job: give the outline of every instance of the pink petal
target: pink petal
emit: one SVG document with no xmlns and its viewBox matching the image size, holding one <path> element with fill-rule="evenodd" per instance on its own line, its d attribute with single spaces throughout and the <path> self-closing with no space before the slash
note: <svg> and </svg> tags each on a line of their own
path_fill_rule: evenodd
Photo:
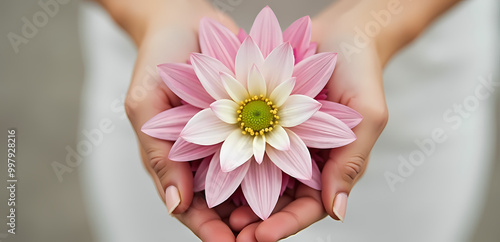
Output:
<svg viewBox="0 0 500 242">
<path fill-rule="evenodd" d="M 214 101 L 214 100 L 205 90 L 198 79 L 191 65 L 180 63 L 167 63 L 165 64 L 158 65 L 158 70 L 161 77 L 170 90 L 176 94 L 180 98 L 190 104 L 194 106 L 198 107 L 202 109 L 208 107 L 210 103 Z"/>
<path fill-rule="evenodd" d="M 234 71 L 234 63 L 236 54 L 241 42 L 238 39 L 230 30 L 223 25 L 216 21 L 212 19 L 206 17 L 201 19 L 200 23 L 199 32 L 200 49 L 203 54 L 213 57 L 217 59 L 222 62 L 225 66 Z"/>
<path fill-rule="evenodd" d="M 243 42 L 240 47 L 237 53 L 235 62 L 235 68 L 236 78 L 242 85 L 247 86 L 247 80 L 249 72 L 253 65 L 255 65 L 259 68 L 261 68 L 264 62 L 264 58 L 260 50 L 251 37 L 247 37 Z"/>
<path fill-rule="evenodd" d="M 274 164 L 279 167 L 282 171 L 295 178 L 300 179 L 304 179 L 309 180 L 312 176 L 312 166 L 311 157 L 309 151 L 304 143 L 296 134 L 289 130 L 286 131 L 290 139 L 290 149 L 286 151 L 282 151 L 275 149 L 270 146 L 266 147 L 266 153 Z"/>
<path fill-rule="evenodd" d="M 249 205 L 257 216 L 264 220 L 270 216 L 279 198 L 282 180 L 281 170 L 277 167 L 266 157 L 261 165 L 251 160 L 250 162 L 250 167 L 246 175 L 241 184 L 242 191 Z"/>
<path fill-rule="evenodd" d="M 220 154 L 218 151 L 213 157 L 210 162 L 205 182 L 205 192 L 207 204 L 211 208 L 216 206 L 228 199 L 238 187 L 247 173 L 248 169 L 250 165 L 250 162 L 247 162 L 234 170 L 230 172 L 222 172 L 220 164 Z"/>
<path fill-rule="evenodd" d="M 320 111 L 324 112 L 339 119 L 347 125 L 351 129 L 356 126 L 361 122 L 363 118 L 362 115 L 353 109 L 341 104 L 329 101 L 324 100 L 322 101 L 318 101 L 323 105 L 320 109 Z"/>
<path fill-rule="evenodd" d="M 301 60 L 296 61 L 296 63 L 297 63 L 303 60 L 308 58 L 308 57 L 312 56 L 317 53 L 317 43 L 315 42 L 311 42 L 307 50 L 304 54 L 304 55 Z"/>
<path fill-rule="evenodd" d="M 254 157 L 257 163 L 261 164 L 263 160 L 265 152 L 266 142 L 266 136 L 262 135 L 258 135 L 260 136 L 255 136 L 253 139 L 253 151 Z"/>
<path fill-rule="evenodd" d="M 263 76 L 256 65 L 253 65 L 249 72 L 248 77 L 247 85 L 250 96 L 258 96 L 262 95 L 267 96 L 267 85 L 265 80 Z"/>
<path fill-rule="evenodd" d="M 203 158 L 209 156 L 213 154 L 220 149 L 220 145 L 211 145 L 205 146 L 194 144 L 184 140 L 183 138 L 179 138 L 173 145 L 169 153 L 168 159 L 175 161 L 191 161 Z"/>
<path fill-rule="evenodd" d="M 241 130 L 237 127 L 227 138 L 223 144 L 221 148 L 220 160 L 221 166 L 222 171 L 227 172 L 232 171 L 246 162 L 253 156 L 253 137 L 249 135 L 243 135 Z"/>
<path fill-rule="evenodd" d="M 169 109 L 158 114 L 148 121 L 142 126 L 141 131 L 145 133 L 150 136 L 161 139 L 174 141 L 178 139 L 181 131 L 191 118 L 201 110 L 190 105 L 183 105 L 181 106 Z"/>
<path fill-rule="evenodd" d="M 280 196 L 282 196 L 286 189 L 289 182 L 290 176 L 287 174 L 283 172 L 282 173 L 282 183 L 280 192 Z"/>
<path fill-rule="evenodd" d="M 220 77 L 223 83 L 224 87 L 226 91 L 233 100 L 238 103 L 245 100 L 245 99 L 249 98 L 249 95 L 245 87 L 239 82 L 227 73 L 221 72 Z"/>
<path fill-rule="evenodd" d="M 327 149 L 341 147 L 353 142 L 356 138 L 356 136 L 348 126 L 340 120 L 330 115 L 320 111 L 317 111 L 311 118 L 299 125 L 291 128 L 290 129 L 300 137 L 308 147 L 315 148 Z"/>
<path fill-rule="evenodd" d="M 321 174 L 321 173 L 318 166 L 314 160 L 312 160 L 312 175 L 311 179 L 305 180 L 307 179 L 296 179 L 298 180 L 304 184 L 316 190 L 320 190 L 322 189 Z"/>
<path fill-rule="evenodd" d="M 279 119 L 279 123 L 284 127 L 293 127 L 299 125 L 307 120 L 315 113 L 320 109 L 321 105 L 319 102 L 307 96 L 301 95 L 291 95 L 280 108 L 278 112 Z"/>
<path fill-rule="evenodd" d="M 288 98 L 290 95 L 294 87 L 296 81 L 294 77 L 292 77 L 292 78 L 288 80 L 283 82 L 275 88 L 269 97 L 273 102 L 273 104 L 277 106 L 278 108 L 281 107 Z"/>
<path fill-rule="evenodd" d="M 236 124 L 237 122 L 237 112 L 235 111 L 239 110 L 239 104 L 236 103 L 232 100 L 225 99 L 221 99 L 212 103 L 210 106 L 211 109 L 216 116 L 223 121 L 229 124 Z"/>
<path fill-rule="evenodd" d="M 226 66 L 216 59 L 212 57 L 205 55 L 197 53 L 191 53 L 191 61 L 194 70 L 197 76 L 205 90 L 216 100 L 223 99 L 228 99 L 230 98 L 225 89 L 220 78 L 219 73 L 222 72 L 228 73 L 232 73 Z"/>
<path fill-rule="evenodd" d="M 266 6 L 257 16 L 253 24 L 249 34 L 255 41 L 258 46 L 262 52 L 263 56 L 265 57 L 275 48 L 280 44 L 283 43 L 283 38 L 281 28 L 277 19 L 274 13 L 270 7 Z"/>
<path fill-rule="evenodd" d="M 238 129 L 235 125 L 228 124 L 222 121 L 208 108 L 201 111 L 192 117 L 181 132 L 179 136 L 189 142 L 201 145 L 211 145 L 219 143 L 225 140 L 233 130 Z"/>
<path fill-rule="evenodd" d="M 295 54 L 295 62 L 299 62 L 303 59 L 305 54 L 308 50 L 311 37 L 311 20 L 309 16 L 304 16 L 291 24 L 283 33 L 283 38 L 284 42 L 289 42 L 294 50 Z"/>
<path fill-rule="evenodd" d="M 265 60 L 262 69 L 262 73 L 268 85 L 267 89 L 270 94 L 279 84 L 285 81 L 291 79 L 294 67 L 294 58 L 293 51 L 289 43 L 287 42 L 280 45 L 273 50 Z"/>
<path fill-rule="evenodd" d="M 238 33 L 237 36 L 238 40 L 241 42 L 242 42 L 246 39 L 248 35 L 247 34 L 243 28 L 240 28 Z"/>
<path fill-rule="evenodd" d="M 205 182 L 208 171 L 209 165 L 212 158 L 212 156 L 207 156 L 209 157 L 205 157 L 199 166 L 194 176 L 193 181 L 193 192 L 199 192 L 205 190 Z"/>
<path fill-rule="evenodd" d="M 280 150 L 285 151 L 290 149 L 290 141 L 287 133 L 283 127 L 279 125 L 276 125 L 272 131 L 266 134 L 265 133 L 267 143 L 276 149 Z"/>
<path fill-rule="evenodd" d="M 323 53 L 316 54 L 302 61 L 295 66 L 293 74 L 297 79 L 295 87 L 292 93 L 305 95 L 314 98 L 322 90 L 330 79 L 334 70 L 337 58 L 337 53 L 325 52 Z"/>
</svg>

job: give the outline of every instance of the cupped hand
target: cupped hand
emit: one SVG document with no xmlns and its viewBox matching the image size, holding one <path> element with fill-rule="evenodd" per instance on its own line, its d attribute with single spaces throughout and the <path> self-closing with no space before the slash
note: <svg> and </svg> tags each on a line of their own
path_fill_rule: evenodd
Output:
<svg viewBox="0 0 500 242">
<path fill-rule="evenodd" d="M 357 126 L 353 130 L 357 137 L 356 141 L 344 147 L 322 151 L 322 156 L 327 161 L 322 170 L 322 191 L 317 191 L 301 184 L 295 189 L 287 192 L 279 201 L 274 213 L 265 221 L 261 221 L 253 214 L 249 207 L 237 208 L 232 214 L 229 221 L 233 230 L 242 229 L 237 237 L 237 241 L 276 241 L 294 234 L 323 218 L 328 214 L 334 219 L 343 221 L 345 217 L 348 195 L 367 167 L 370 151 L 387 123 L 388 115 L 384 94 L 382 78 L 383 67 L 392 53 L 386 52 L 379 47 L 382 35 L 366 39 L 362 46 L 356 46 L 355 40 L 356 36 L 355 27 L 365 25 L 370 15 L 365 13 L 364 9 L 357 4 L 350 1 L 342 1 L 335 4 L 313 19 L 313 39 L 318 45 L 318 52 L 338 52 L 336 67 L 333 75 L 327 85 L 328 93 L 328 100 L 347 105 L 363 115 L 363 121 Z"/>
<path fill-rule="evenodd" d="M 157 114 L 170 108 L 180 105 L 180 99 L 169 90 L 157 73 L 156 68 L 158 64 L 167 63 L 186 62 L 191 52 L 199 52 L 198 36 L 197 31 L 201 18 L 210 17 L 217 20 L 236 32 L 238 30 L 233 22 L 217 11 L 207 1 L 163 1 L 155 2 L 151 8 L 145 10 L 145 14 L 141 16 L 140 9 L 136 9 L 135 21 L 125 20 L 121 22 L 134 40 L 138 47 L 138 53 L 132 80 L 125 100 L 126 112 L 137 135 L 143 164 L 153 179 L 160 197 L 166 202 L 167 210 L 188 227 L 200 238 L 204 241 L 234 241 L 235 238 L 232 231 L 223 221 L 224 217 L 228 217 L 231 210 L 231 205 L 224 205 L 218 209 L 209 209 L 203 199 L 197 195 L 193 197 L 193 175 L 189 163 L 174 162 L 168 159 L 168 154 L 173 143 L 151 137 L 140 131 L 143 124 Z"/>
<path fill-rule="evenodd" d="M 348 3 L 351 1 L 343 1 L 319 15 L 313 22 L 313 38 L 318 42 L 319 52 L 328 51 L 338 52 L 338 60 L 333 76 L 327 85 L 328 93 L 328 100 L 340 103 L 348 106 L 359 112 L 363 117 L 363 121 L 357 126 L 353 130 L 357 137 L 356 141 L 344 147 L 333 149 L 325 154 L 327 161 L 322 171 L 322 199 L 325 211 L 334 219 L 343 221 L 346 215 L 347 200 L 350 192 L 355 184 L 360 178 L 367 167 L 371 150 L 388 121 L 388 112 L 385 99 L 382 74 L 385 63 L 395 51 L 386 47 L 392 43 L 386 39 L 384 30 L 366 33 L 365 25 L 374 21 L 367 10 L 367 6 L 357 3 Z"/>
</svg>

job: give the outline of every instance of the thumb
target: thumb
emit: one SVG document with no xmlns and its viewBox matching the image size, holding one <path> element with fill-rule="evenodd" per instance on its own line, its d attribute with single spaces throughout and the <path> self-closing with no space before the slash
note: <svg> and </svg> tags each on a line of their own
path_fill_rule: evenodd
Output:
<svg viewBox="0 0 500 242">
<path fill-rule="evenodd" d="M 157 140 L 153 140 L 150 142 L 146 142 L 142 141 L 141 154 L 144 166 L 153 179 L 160 196 L 165 203 L 169 213 L 179 214 L 185 212 L 189 207 L 193 198 L 193 177 L 191 168 L 188 162 L 178 162 L 167 159 L 172 145 L 172 142 Z M 154 138 L 147 137 L 147 138 L 154 139 Z"/>
<path fill-rule="evenodd" d="M 387 109 L 384 102 L 384 104 L 375 108 L 373 104 L 357 110 L 363 115 L 363 121 L 356 127 L 353 130 L 357 137 L 356 141 L 344 147 L 333 149 L 330 152 L 329 157 L 322 171 L 322 198 L 325 209 L 330 216 L 335 219 L 343 222 L 346 213 L 347 201 L 350 191 L 366 169 L 370 152 L 375 143 L 386 124 L 388 119 Z"/>
<path fill-rule="evenodd" d="M 159 101 L 155 99 L 156 95 L 150 95 L 140 101 L 135 100 L 129 97 L 125 103 L 127 114 L 135 131 L 138 138 L 142 161 L 144 166 L 153 179 L 159 194 L 162 199 L 166 204 L 168 211 L 176 214 L 185 212 L 189 207 L 192 201 L 193 195 L 193 177 L 190 165 L 186 162 L 177 162 L 167 158 L 173 144 L 171 141 L 162 140 L 151 137 L 141 131 L 141 127 L 151 118 L 165 109 L 169 108 L 168 104 L 159 108 L 155 108 L 155 103 L 168 103 L 167 99 Z"/>
</svg>

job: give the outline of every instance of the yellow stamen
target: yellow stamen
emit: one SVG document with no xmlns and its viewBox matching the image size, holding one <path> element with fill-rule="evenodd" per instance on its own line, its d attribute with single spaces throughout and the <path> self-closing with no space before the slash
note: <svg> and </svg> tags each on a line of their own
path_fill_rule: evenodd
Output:
<svg viewBox="0 0 500 242">
<path fill-rule="evenodd" d="M 248 134 L 252 136 L 257 136 L 261 135 L 262 136 L 267 133 L 273 131 L 278 123 L 279 116 L 277 115 L 278 111 L 277 107 L 270 99 L 265 97 L 262 93 L 258 95 L 250 96 L 250 97 L 240 102 L 239 109 L 236 110 L 237 116 L 237 121 L 240 126 L 242 134 L 244 135 Z M 263 104 L 267 105 L 270 110 L 269 111 L 272 115 L 268 127 L 264 126 L 258 126 L 260 125 L 255 126 L 251 125 L 254 122 L 253 119 L 254 118 L 246 120 L 246 115 L 247 110 L 245 108 L 253 101 L 265 102 Z M 247 123 L 249 123 L 251 127 L 259 127 L 259 130 L 254 130 L 249 127 L 246 127 Z M 248 121 L 248 122 L 243 122 L 243 120 Z"/>
</svg>

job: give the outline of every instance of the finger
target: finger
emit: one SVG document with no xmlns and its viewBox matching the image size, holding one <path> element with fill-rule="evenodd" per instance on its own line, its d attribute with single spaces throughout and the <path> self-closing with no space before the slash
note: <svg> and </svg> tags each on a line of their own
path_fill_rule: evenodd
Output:
<svg viewBox="0 0 500 242">
<path fill-rule="evenodd" d="M 253 211 L 248 205 L 247 205 L 236 208 L 231 214 L 229 221 L 230 227 L 235 231 L 240 231 L 244 228 L 250 224 L 261 220 Z M 285 194 L 281 197 L 280 197 L 274 209 L 273 208 L 273 213 L 279 211 L 293 200 L 293 198 Z"/>
<path fill-rule="evenodd" d="M 192 205 L 183 213 L 174 215 L 176 218 L 189 228 L 190 228 L 195 235 L 199 237 L 202 241 L 206 241 L 210 242 L 213 241 L 217 242 L 234 241 L 235 237 L 233 233 L 229 227 L 222 221 L 220 217 L 213 209 L 209 209 L 204 199 L 200 195 L 196 195 L 193 200 Z"/>
<path fill-rule="evenodd" d="M 258 241 L 276 241 L 287 237 L 294 234 L 307 227 L 326 216 L 321 199 L 320 192 L 301 184 L 298 186 L 296 194 L 296 199 L 278 212 L 272 215 L 258 226 L 255 232 L 255 235 Z"/>
<path fill-rule="evenodd" d="M 237 242 L 257 242 L 257 240 L 255 236 L 255 232 L 258 226 L 261 222 L 257 222 L 255 223 L 249 224 L 248 226 L 244 227 L 238 235 L 236 239 Z"/>
<path fill-rule="evenodd" d="M 157 139 L 144 134 L 140 129 L 144 123 L 158 113 L 160 108 L 168 108 L 169 104 L 166 98 L 161 101 L 153 100 L 149 97 L 135 103 L 135 106 L 130 106 L 131 101 L 127 102 L 128 106 L 128 116 L 136 132 L 140 144 L 142 160 L 149 173 L 154 175 L 152 176 L 155 181 L 159 195 L 166 204 L 169 213 L 181 213 L 187 209 L 191 203 L 193 191 L 192 172 L 189 163 L 174 162 L 168 159 L 168 154 L 172 146 L 172 142 Z M 157 105 L 156 109 L 152 103 L 162 103 Z"/>
<path fill-rule="evenodd" d="M 356 127 L 353 130 L 357 137 L 357 140 L 350 144 L 340 148 L 330 150 L 329 158 L 322 171 L 322 198 L 327 212 L 332 218 L 343 221 L 345 217 L 347 205 L 347 198 L 356 181 L 361 177 L 366 168 L 371 150 L 387 122 L 387 111 L 384 103 L 377 106 L 370 105 L 366 106 L 358 105 L 357 109 L 363 116 L 363 121 Z"/>
<path fill-rule="evenodd" d="M 143 85 L 144 80 L 138 77 L 134 77 L 125 103 L 128 116 L 138 138 L 141 150 L 142 161 L 150 174 L 154 174 L 153 178 L 156 182 L 158 191 L 160 196 L 166 204 L 169 212 L 180 213 L 186 210 L 192 199 L 192 172 L 189 164 L 176 162 L 169 160 L 168 155 L 172 145 L 171 141 L 160 140 L 149 136 L 142 132 L 141 128 L 146 122 L 157 114 L 172 107 L 171 106 L 166 89 L 160 82 L 157 76 L 151 76 L 153 84 L 147 85 L 155 85 L 148 95 L 142 96 L 134 95 L 135 90 L 146 90 Z"/>
<path fill-rule="evenodd" d="M 169 212 L 180 213 L 186 210 L 192 202 L 192 172 L 188 163 L 182 163 L 174 162 L 168 159 L 168 154 L 172 145 L 172 141 L 166 141 L 153 138 L 145 134 L 141 130 L 142 126 L 150 119 L 159 113 L 180 104 L 179 100 L 164 84 L 156 70 L 156 65 L 167 62 L 178 62 L 186 60 L 190 52 L 196 49 L 195 33 L 183 31 L 174 38 L 174 34 L 168 34 L 164 36 L 156 36 L 144 40 L 141 45 L 133 75 L 132 81 L 128 91 L 125 103 L 126 112 L 137 135 L 140 146 L 144 164 L 150 174 L 154 174 L 153 179 L 157 181 L 157 189 L 161 197 L 166 204 Z M 177 38 L 181 38 L 194 41 L 186 41 L 173 48 L 164 44 L 174 40 Z"/>
<path fill-rule="evenodd" d="M 226 201 L 219 205 L 215 207 L 213 207 L 213 210 L 223 219 L 229 218 L 233 211 L 237 208 L 235 204 L 230 200 L 226 200 Z"/>
</svg>

